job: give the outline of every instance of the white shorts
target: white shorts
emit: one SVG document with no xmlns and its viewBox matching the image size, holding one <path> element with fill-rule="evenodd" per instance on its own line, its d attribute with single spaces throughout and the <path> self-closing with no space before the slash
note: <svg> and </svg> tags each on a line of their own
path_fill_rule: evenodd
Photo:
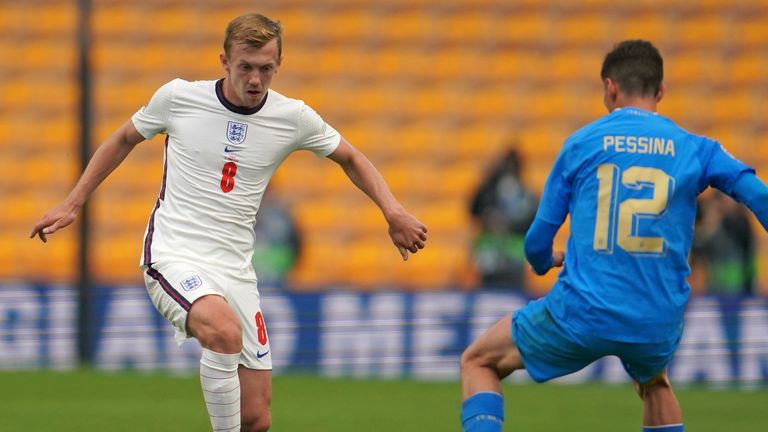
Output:
<svg viewBox="0 0 768 432">
<path fill-rule="evenodd" d="M 207 295 L 219 295 L 227 301 L 241 321 L 243 335 L 243 348 L 241 354 L 240 363 L 249 369 L 264 370 L 272 370 L 272 364 L 270 347 L 265 322 L 260 307 L 260 297 L 255 279 L 241 278 L 204 266 L 182 262 L 164 262 L 143 266 L 145 282 L 149 296 L 159 312 L 174 325 L 177 341 L 180 345 L 189 335 L 186 327 L 188 312 L 196 300 Z"/>
</svg>

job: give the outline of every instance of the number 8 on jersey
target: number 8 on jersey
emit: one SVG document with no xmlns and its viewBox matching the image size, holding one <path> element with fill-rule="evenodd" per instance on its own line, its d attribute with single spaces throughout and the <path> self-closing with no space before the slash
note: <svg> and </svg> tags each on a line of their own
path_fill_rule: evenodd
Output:
<svg viewBox="0 0 768 432">
<path fill-rule="evenodd" d="M 236 174 L 237 170 L 237 166 L 234 162 L 229 162 L 225 163 L 222 170 L 222 177 L 220 185 L 222 191 L 226 193 L 230 192 L 234 188 L 235 182 L 234 178 Z"/>
</svg>

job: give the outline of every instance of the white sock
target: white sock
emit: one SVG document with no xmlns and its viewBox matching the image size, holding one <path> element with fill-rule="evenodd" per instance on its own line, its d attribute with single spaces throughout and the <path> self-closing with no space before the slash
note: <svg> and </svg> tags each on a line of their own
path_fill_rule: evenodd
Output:
<svg viewBox="0 0 768 432">
<path fill-rule="evenodd" d="M 200 370 L 201 384 L 211 423 L 214 432 L 240 432 L 240 417 L 240 385 L 238 373 L 240 354 L 225 354 L 203 349 L 200 364 Z"/>
</svg>

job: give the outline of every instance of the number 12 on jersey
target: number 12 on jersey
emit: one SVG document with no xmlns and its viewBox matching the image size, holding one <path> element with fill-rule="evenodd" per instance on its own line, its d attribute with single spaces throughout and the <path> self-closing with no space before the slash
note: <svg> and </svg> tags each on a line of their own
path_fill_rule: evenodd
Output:
<svg viewBox="0 0 768 432">
<path fill-rule="evenodd" d="M 656 256 L 663 255 L 668 247 L 663 237 L 638 236 L 640 225 L 643 220 L 661 218 L 667 209 L 669 197 L 674 191 L 674 179 L 659 168 L 641 167 L 631 167 L 623 171 L 615 164 L 603 164 L 598 166 L 597 175 L 599 182 L 596 219 L 593 246 L 595 251 L 611 254 L 615 245 L 629 253 Z M 622 186 L 636 191 L 649 187 L 653 189 L 653 198 L 627 198 L 618 203 L 618 193 Z"/>
</svg>

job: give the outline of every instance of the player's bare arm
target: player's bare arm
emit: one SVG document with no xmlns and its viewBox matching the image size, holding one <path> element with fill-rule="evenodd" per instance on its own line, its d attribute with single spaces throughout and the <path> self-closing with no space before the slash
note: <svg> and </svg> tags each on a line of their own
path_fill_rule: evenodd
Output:
<svg viewBox="0 0 768 432">
<path fill-rule="evenodd" d="M 96 188 L 125 158 L 135 146 L 144 139 L 134 126 L 130 119 L 118 129 L 97 149 L 76 185 L 63 202 L 52 208 L 36 223 L 30 234 L 30 239 L 38 235 L 41 241 L 47 242 L 47 235 L 71 224 L 85 201 Z"/>
<path fill-rule="evenodd" d="M 382 211 L 389 225 L 389 234 L 394 244 L 400 252 L 403 260 L 408 260 L 408 252 L 415 253 L 420 249 L 424 248 L 427 237 L 427 227 L 404 209 L 391 192 L 381 174 L 365 156 L 342 137 L 336 150 L 328 156 L 332 160 L 341 166 L 345 173 L 355 185 L 370 197 Z"/>
</svg>

